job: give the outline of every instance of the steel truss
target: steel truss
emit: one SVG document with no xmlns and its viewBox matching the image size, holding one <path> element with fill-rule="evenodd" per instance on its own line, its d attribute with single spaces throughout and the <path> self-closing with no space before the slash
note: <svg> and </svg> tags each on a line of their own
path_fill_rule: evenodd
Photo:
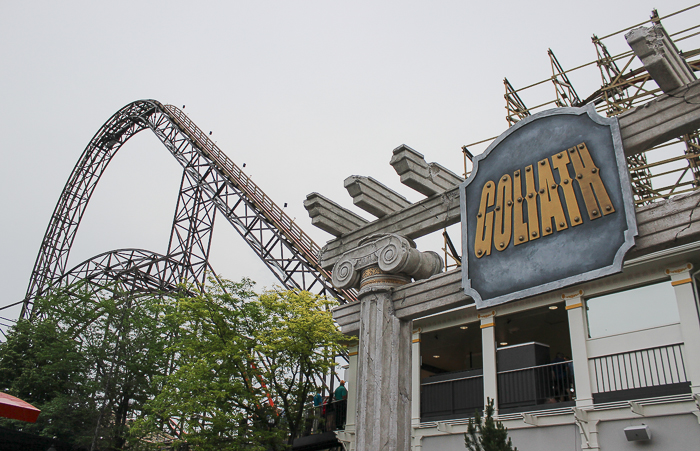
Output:
<svg viewBox="0 0 700 451">
<path fill-rule="evenodd" d="M 663 94 L 644 66 L 630 69 L 638 59 L 632 50 L 612 56 L 603 42 L 606 39 L 647 23 L 661 25 L 661 20 L 700 7 L 697 4 L 668 15 L 663 18 L 654 9 L 649 20 L 599 38 L 594 34 L 592 39 L 596 52 L 596 60 L 565 71 L 552 51 L 548 50 L 552 71 L 552 77 L 515 90 L 508 80 L 504 78 L 506 119 L 509 127 L 545 106 L 553 105 L 557 107 L 578 106 L 593 103 L 600 114 L 612 117 L 645 103 Z M 700 129 L 691 133 L 674 139 L 671 144 L 677 144 L 673 151 L 679 154 L 668 159 L 666 149 L 668 142 L 627 158 L 636 205 L 641 205 L 695 190 L 700 189 Z M 579 98 L 567 74 L 593 65 L 597 66 L 601 80 L 601 87 L 583 100 Z M 555 99 L 528 108 L 520 96 L 521 92 L 549 82 L 553 83 L 555 90 Z M 697 36 L 700 24 L 668 35 L 665 29 L 661 28 L 672 44 Z M 682 52 L 674 48 L 694 72 L 700 71 L 700 48 Z M 495 139 L 494 137 L 464 146 L 463 149 Z"/>
<path fill-rule="evenodd" d="M 171 256 L 164 255 L 141 249 L 121 249 L 103 253 L 89 259 L 78 265 L 60 277 L 51 288 L 58 289 L 63 289 L 71 287 L 81 281 L 81 288 L 89 292 L 94 293 L 111 284 L 119 284 L 129 288 L 129 292 L 142 293 L 164 292 L 171 293 L 177 291 L 178 287 L 173 283 L 171 275 L 178 272 L 172 270 L 182 264 Z"/>
<path fill-rule="evenodd" d="M 181 111 L 174 106 L 162 104 L 154 100 L 142 100 L 128 104 L 113 115 L 92 138 L 73 170 L 62 192 L 47 229 L 31 276 L 21 315 L 27 318 L 31 313 L 32 300 L 54 286 L 67 280 L 77 280 L 72 274 L 79 274 L 82 278 L 106 280 L 117 275 L 140 275 L 156 284 L 142 287 L 173 289 L 183 280 L 203 285 L 207 273 L 209 252 L 216 210 L 223 215 L 285 287 L 301 289 L 337 298 L 341 302 L 357 299 L 353 291 L 338 292 L 331 286 L 329 273 L 317 264 L 320 248 Z M 167 255 L 163 256 L 146 251 L 128 250 L 108 252 L 89 260 L 70 272 L 66 272 L 69 253 L 83 215 L 98 181 L 116 152 L 134 135 L 149 128 L 183 167 L 183 175 Z M 131 251 L 141 256 L 150 255 L 150 260 L 139 260 L 143 264 L 132 268 L 146 268 L 157 273 L 113 272 L 102 263 L 105 258 L 128 262 L 127 256 Z"/>
</svg>

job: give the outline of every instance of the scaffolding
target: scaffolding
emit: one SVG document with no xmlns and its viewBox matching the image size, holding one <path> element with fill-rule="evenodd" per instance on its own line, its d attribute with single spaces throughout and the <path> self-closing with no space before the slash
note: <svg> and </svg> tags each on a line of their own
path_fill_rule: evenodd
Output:
<svg viewBox="0 0 700 451">
<path fill-rule="evenodd" d="M 516 90 L 508 79 L 504 77 L 506 118 L 509 127 L 528 116 L 547 107 L 576 107 L 593 103 L 598 114 L 613 117 L 664 94 L 631 49 L 613 56 L 606 47 L 605 41 L 638 27 L 651 24 L 663 27 L 662 20 L 677 16 L 700 6 L 697 4 L 661 17 L 655 8 L 648 20 L 600 37 L 593 35 L 592 39 L 597 59 L 565 71 L 552 50 L 547 49 L 553 76 Z M 700 154 L 700 143 L 699 130 L 627 158 L 636 205 L 642 205 L 700 188 L 700 169 L 698 161 Z M 695 49 L 679 53 L 694 72 L 700 71 L 700 50 L 697 46 L 700 25 L 695 25 L 669 34 L 662 28 L 671 43 L 676 44 L 683 41 L 687 44 L 696 45 Z M 574 88 L 569 76 L 573 72 L 589 70 L 597 66 L 601 82 L 600 88 L 582 100 Z M 522 97 L 523 92 L 551 82 L 554 88 L 554 97 L 529 109 Z M 463 146 L 462 150 L 465 156 L 465 177 L 466 169 L 467 150 L 473 146 L 494 141 L 494 137 Z M 686 41 L 696 36 L 695 42 Z"/>
</svg>

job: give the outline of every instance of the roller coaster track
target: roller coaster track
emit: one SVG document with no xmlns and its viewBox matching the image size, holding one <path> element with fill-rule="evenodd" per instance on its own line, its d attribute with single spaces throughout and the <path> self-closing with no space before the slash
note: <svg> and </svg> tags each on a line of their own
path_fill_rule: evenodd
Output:
<svg viewBox="0 0 700 451">
<path fill-rule="evenodd" d="M 330 274 L 318 264 L 319 246 L 296 224 L 178 108 L 151 100 L 141 100 L 126 105 L 111 117 L 92 138 L 73 170 L 62 192 L 47 229 L 32 274 L 20 317 L 31 316 L 32 301 L 53 286 L 65 284 L 72 280 L 115 280 L 129 276 L 135 287 L 144 290 L 171 290 L 184 280 L 202 285 L 206 279 L 211 238 L 216 210 L 223 215 L 284 286 L 335 297 L 341 302 L 356 300 L 354 291 L 336 291 L 330 282 Z M 183 175 L 168 250 L 165 256 L 143 250 L 127 249 L 100 254 L 67 272 L 68 256 L 83 215 L 99 179 L 116 153 L 133 135 L 149 128 L 183 167 Z"/>
<path fill-rule="evenodd" d="M 162 276 L 169 273 L 165 270 L 181 264 L 178 260 L 168 255 L 164 255 L 141 249 L 120 249 L 103 253 L 86 260 L 69 271 L 60 278 L 53 288 L 69 288 L 80 282 L 83 292 L 94 293 L 113 283 L 118 283 L 129 292 L 136 293 L 171 292 L 177 291 L 178 287 Z"/>
</svg>

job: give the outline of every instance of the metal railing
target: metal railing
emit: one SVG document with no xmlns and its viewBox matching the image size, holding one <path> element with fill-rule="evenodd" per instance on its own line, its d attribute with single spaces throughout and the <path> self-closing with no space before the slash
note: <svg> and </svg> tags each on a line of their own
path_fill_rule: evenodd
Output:
<svg viewBox="0 0 700 451">
<path fill-rule="evenodd" d="M 304 426 L 301 431 L 301 437 L 306 436 L 344 429 L 347 418 L 347 400 L 334 401 L 327 402 L 317 406 L 310 404 L 304 409 L 303 416 L 303 422 Z"/>
<path fill-rule="evenodd" d="M 499 409 L 504 409 L 572 401 L 575 397 L 573 366 L 572 360 L 513 370 L 499 372 L 497 376 Z"/>
<path fill-rule="evenodd" d="M 589 360 L 594 373 L 593 393 L 602 393 L 633 389 L 663 386 L 688 382 L 683 358 L 682 343 L 665 346 L 633 351 L 598 357 Z"/>
<path fill-rule="evenodd" d="M 254 199 L 256 204 L 275 225 L 304 252 L 308 256 L 318 258 L 320 247 L 273 202 L 226 154 L 222 152 L 194 122 L 179 109 L 171 105 L 165 105 L 165 107 L 183 129 L 201 148 L 207 152 L 209 157 L 218 163 L 220 167 L 238 187 L 248 195 L 250 199 Z"/>
<path fill-rule="evenodd" d="M 482 410 L 484 405 L 483 382 L 483 375 L 472 376 L 432 382 L 421 383 L 421 421 L 426 421 L 457 416 L 467 417 L 473 415 L 476 410 Z"/>
</svg>

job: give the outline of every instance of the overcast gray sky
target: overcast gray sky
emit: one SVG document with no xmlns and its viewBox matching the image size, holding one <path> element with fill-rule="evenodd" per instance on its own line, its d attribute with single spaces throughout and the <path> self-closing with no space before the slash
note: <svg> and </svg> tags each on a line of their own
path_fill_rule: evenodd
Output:
<svg viewBox="0 0 700 451">
<path fill-rule="evenodd" d="M 0 307 L 22 299 L 51 213 L 71 170 L 92 136 L 116 110 L 137 99 L 151 98 L 181 107 L 239 165 L 246 163 L 246 172 L 278 204 L 288 203 L 287 212 L 321 245 L 332 237 L 312 226 L 301 202 L 314 190 L 349 208 L 352 204 L 342 181 L 351 174 L 372 176 L 416 202 L 422 196 L 401 185 L 389 162 L 393 148 L 404 143 L 458 173 L 463 172 L 461 145 L 500 134 L 506 129 L 502 79 L 506 75 L 514 86 L 521 87 L 551 76 L 547 50 L 550 46 L 566 69 L 596 59 L 591 34 L 602 36 L 648 19 L 651 9 L 657 5 L 662 16 L 691 5 L 689 1 L 512 1 L 490 2 L 446 1 L 120 1 L 28 1 L 0 2 L 0 150 L 1 154 Z M 123 147 L 98 185 L 74 243 L 69 267 L 112 248 L 137 247 L 165 253 L 182 170 L 151 133 L 141 133 Z M 252 277 L 261 288 L 277 281 L 224 220 L 217 221 L 211 259 L 216 270 L 226 278 Z M 582 98 L 601 84 L 596 68 L 571 77 Z M 700 7 L 664 23 L 672 32 L 700 23 Z M 543 93 L 522 94 L 530 107 L 554 96 L 549 84 Z M 613 54 L 627 49 L 622 34 L 607 42 Z M 3 311 L 0 316 L 15 318 L 19 310 Z M 423 250 L 437 241 L 418 241 Z"/>
</svg>

